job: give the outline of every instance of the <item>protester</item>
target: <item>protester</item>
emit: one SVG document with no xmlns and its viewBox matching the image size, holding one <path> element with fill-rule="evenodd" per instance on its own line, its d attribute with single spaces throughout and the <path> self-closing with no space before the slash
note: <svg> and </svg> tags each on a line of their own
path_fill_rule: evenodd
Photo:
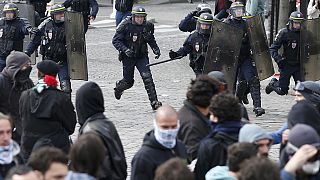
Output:
<svg viewBox="0 0 320 180">
<path fill-rule="evenodd" d="M 213 127 L 210 135 L 201 141 L 198 151 L 198 159 L 195 168 L 195 174 L 197 180 L 201 180 L 205 179 L 205 174 L 212 168 L 219 165 L 222 166 L 226 165 L 227 161 L 227 148 L 232 144 L 238 142 L 238 135 L 240 130 L 242 126 L 241 119 L 241 108 L 238 99 L 232 94 L 225 93 L 221 93 L 214 96 L 211 101 L 209 109 L 211 114 L 210 118 L 212 122 Z"/>
<path fill-rule="evenodd" d="M 80 180 L 78 179 L 94 180 L 99 177 L 99 173 L 101 173 L 101 168 L 107 149 L 105 148 L 103 143 L 98 135 L 91 133 L 87 133 L 80 136 L 72 147 L 70 151 L 69 156 L 71 162 L 70 167 L 71 171 L 69 171 L 67 177 L 64 179 L 69 180 Z"/>
<path fill-rule="evenodd" d="M 106 149 L 108 149 L 105 155 L 105 159 L 104 164 L 102 167 L 102 173 L 100 177 L 106 177 L 104 178 L 112 177 L 113 180 L 120 179 L 118 180 L 126 179 L 127 175 L 127 167 L 126 160 L 122 144 L 116 128 L 112 122 L 103 114 L 105 110 L 104 105 L 104 100 L 102 92 L 100 88 L 96 83 L 92 82 L 88 82 L 80 87 L 76 94 L 76 109 L 78 117 L 78 121 L 81 127 L 78 133 L 81 135 L 85 133 L 92 132 L 98 134 L 103 141 Z"/>
<path fill-rule="evenodd" d="M 188 161 L 190 162 L 197 158 L 197 153 L 200 142 L 205 137 L 209 134 L 211 130 L 209 118 L 209 109 L 210 101 L 213 96 L 221 91 L 220 86 L 223 85 L 215 79 L 211 78 L 206 75 L 202 75 L 191 81 L 191 82 L 186 95 L 187 99 L 184 101 L 183 106 L 179 111 L 179 117 L 181 125 L 178 133 L 178 137 L 186 146 L 188 154 Z"/>
<path fill-rule="evenodd" d="M 131 180 L 153 180 L 155 176 L 155 172 L 157 168 L 163 163 L 171 158 L 178 157 L 187 160 L 187 155 L 185 146 L 176 138 L 179 129 L 179 125 L 178 114 L 170 105 L 166 105 L 159 108 L 156 113 L 154 123 L 154 130 L 149 131 L 144 137 L 143 144 L 139 151 L 135 155 L 132 160 L 131 175 Z"/>
<path fill-rule="evenodd" d="M 194 178 L 194 174 L 191 172 L 186 163 L 182 159 L 178 158 L 172 158 L 161 165 L 157 168 L 154 180 L 195 180 Z"/>
<path fill-rule="evenodd" d="M 8 173 L 5 179 L 6 180 L 40 180 L 36 174 L 31 167 L 24 165 L 19 165 L 14 167 L 8 172 Z"/>
</svg>

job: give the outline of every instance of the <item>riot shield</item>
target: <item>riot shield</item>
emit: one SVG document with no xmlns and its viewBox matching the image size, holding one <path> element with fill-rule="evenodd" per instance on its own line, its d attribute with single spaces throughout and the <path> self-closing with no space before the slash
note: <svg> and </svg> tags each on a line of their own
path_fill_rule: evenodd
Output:
<svg viewBox="0 0 320 180">
<path fill-rule="evenodd" d="M 212 71 L 219 71 L 223 72 L 228 85 L 228 89 L 232 92 L 234 91 L 234 87 L 236 82 L 237 69 L 238 63 L 238 58 L 240 51 L 242 40 L 243 34 L 243 30 L 228 24 L 218 21 L 214 21 L 212 27 L 211 35 L 209 40 L 207 52 L 204 65 L 204 73 L 206 74 Z"/>
<path fill-rule="evenodd" d="M 315 81 L 320 79 L 320 25 L 320 20 L 319 18 L 317 19 L 309 20 L 305 20 L 302 24 L 300 35 L 301 36 L 300 41 L 301 41 L 300 56 L 301 72 L 302 80 L 308 80 Z"/>
<path fill-rule="evenodd" d="M 247 23 L 248 33 L 249 38 L 252 51 L 252 55 L 255 62 L 255 65 L 257 69 L 258 76 L 260 80 L 261 81 L 268 78 L 274 74 L 274 69 L 269 49 L 265 30 L 263 20 L 263 18 L 259 15 L 260 16 L 256 16 L 246 19 Z"/>
<path fill-rule="evenodd" d="M 87 60 L 86 51 L 85 36 L 83 19 L 83 15 L 77 12 L 65 12 L 65 27 L 66 37 L 67 49 L 68 63 L 70 78 L 76 80 L 88 80 Z"/>
<path fill-rule="evenodd" d="M 35 14 L 34 7 L 31 5 L 30 5 L 23 3 L 16 3 L 18 2 L 14 3 L 18 6 L 19 12 L 19 17 L 23 19 L 23 18 L 27 19 L 32 27 L 36 26 L 35 25 Z M 24 41 L 23 47 L 23 51 L 25 51 L 27 47 L 31 40 L 31 37 L 29 36 L 25 36 Z M 33 64 L 33 66 L 36 62 L 36 56 L 37 55 L 33 54 L 31 56 L 31 64 Z M 2 10 L 4 6 L 7 3 L 1 3 L 0 5 L 1 13 L 2 15 Z"/>
</svg>

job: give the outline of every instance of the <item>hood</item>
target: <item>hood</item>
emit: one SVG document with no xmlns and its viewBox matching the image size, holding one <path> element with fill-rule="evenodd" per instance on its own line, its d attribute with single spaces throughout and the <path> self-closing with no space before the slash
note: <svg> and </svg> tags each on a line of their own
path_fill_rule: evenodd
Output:
<svg viewBox="0 0 320 180">
<path fill-rule="evenodd" d="M 316 130 L 319 135 L 320 133 L 320 114 L 316 107 L 307 101 L 306 100 L 302 100 L 302 101 L 297 102 L 291 109 L 288 115 L 288 126 L 290 129 L 295 125 L 299 123 L 304 124 L 306 124 L 312 127 Z"/>
<path fill-rule="evenodd" d="M 13 80 L 18 71 L 25 65 L 29 63 L 30 61 L 30 59 L 25 53 L 17 51 L 12 51 L 7 57 L 6 62 L 6 66 L 3 70 L 2 73 L 8 77 Z"/>
<path fill-rule="evenodd" d="M 266 130 L 265 130 L 261 127 L 256 124 L 246 124 L 240 129 L 239 136 L 239 142 L 246 142 L 253 143 L 260 140 L 264 139 L 268 139 L 272 141 L 273 140 L 271 136 L 268 134 Z"/>
<path fill-rule="evenodd" d="M 103 113 L 105 109 L 104 108 L 104 100 L 102 92 L 100 88 L 96 83 L 92 82 L 87 82 L 87 83 L 80 87 L 77 92 L 76 95 L 76 109 L 78 117 L 78 121 L 81 126 L 83 125 L 88 118 L 95 114 L 99 113 Z"/>
<path fill-rule="evenodd" d="M 152 130 L 147 133 L 146 134 L 143 140 L 143 146 L 148 146 L 153 148 L 158 149 L 168 150 L 169 149 L 163 146 L 159 143 L 158 142 L 155 138 L 154 134 L 154 130 Z"/>
<path fill-rule="evenodd" d="M 229 175 L 229 170 L 227 166 L 217 166 L 208 171 L 206 175 L 205 174 L 205 179 L 208 180 L 235 180 L 237 179 Z"/>
<path fill-rule="evenodd" d="M 95 178 L 85 173 L 80 173 L 71 171 L 70 170 L 65 178 L 65 180 L 95 180 Z"/>
</svg>

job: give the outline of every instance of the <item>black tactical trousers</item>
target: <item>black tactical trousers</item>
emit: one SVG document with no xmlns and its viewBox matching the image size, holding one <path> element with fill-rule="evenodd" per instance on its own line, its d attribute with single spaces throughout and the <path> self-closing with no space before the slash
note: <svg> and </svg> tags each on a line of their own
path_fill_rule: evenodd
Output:
<svg viewBox="0 0 320 180">
<path fill-rule="evenodd" d="M 291 76 L 292 76 L 295 82 L 300 81 L 301 81 L 300 65 L 294 65 L 284 64 L 284 66 L 280 69 L 280 73 L 279 82 L 274 84 L 276 85 L 274 86 L 279 86 L 284 93 L 287 94 L 289 89 L 290 80 Z"/>
<path fill-rule="evenodd" d="M 119 82 L 122 82 L 119 84 L 125 84 L 125 86 L 119 86 L 118 90 L 121 91 L 125 91 L 123 90 L 128 89 L 133 86 L 134 80 L 134 73 L 135 67 L 137 68 L 143 80 L 143 82 L 151 103 L 154 101 L 158 101 L 156 92 L 155 87 L 150 69 L 150 68 L 146 66 L 149 62 L 148 56 L 142 56 L 144 57 L 140 57 L 130 58 L 126 57 L 122 60 L 123 68 L 123 79 Z"/>
</svg>

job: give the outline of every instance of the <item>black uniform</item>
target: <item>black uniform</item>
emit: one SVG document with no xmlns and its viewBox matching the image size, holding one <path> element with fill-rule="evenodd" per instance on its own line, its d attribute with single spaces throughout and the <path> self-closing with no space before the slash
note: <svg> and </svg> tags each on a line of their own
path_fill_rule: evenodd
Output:
<svg viewBox="0 0 320 180">
<path fill-rule="evenodd" d="M 46 11 L 47 3 L 48 3 L 52 0 L 27 0 L 27 3 L 33 5 L 35 10 L 39 15 L 41 19 L 46 17 Z"/>
<path fill-rule="evenodd" d="M 6 20 L 2 17 L 0 20 L 0 68 L 0 72 L 2 71 L 6 64 L 6 58 L 12 50 L 21 51 L 23 51 L 23 41 L 25 37 L 25 35 L 28 35 L 28 30 L 30 30 L 31 26 L 27 19 L 17 18 L 16 18 L 12 20 Z"/>
<path fill-rule="evenodd" d="M 68 70 L 67 56 L 66 41 L 65 30 L 65 26 L 64 22 L 56 22 L 50 17 L 45 20 L 39 25 L 37 33 L 28 46 L 26 52 L 30 56 L 38 47 L 41 43 L 40 53 L 43 57 L 43 59 L 47 59 L 52 60 L 60 64 L 61 66 L 60 70 L 58 74 L 61 87 L 63 91 L 70 94 L 71 92 L 71 85 L 70 78 Z"/>
<path fill-rule="evenodd" d="M 284 95 L 288 93 L 291 75 L 293 77 L 295 82 L 296 82 L 301 80 L 300 65 L 300 31 L 292 31 L 287 27 L 282 29 L 281 29 L 277 35 L 275 40 L 273 44 L 271 45 L 270 49 L 271 55 L 278 65 L 280 72 L 280 77 L 278 82 L 274 82 L 275 91 L 280 95 Z M 278 51 L 281 47 L 283 45 L 283 54 L 279 55 Z"/>
<path fill-rule="evenodd" d="M 71 7 L 71 10 L 77 12 L 79 12 L 83 14 L 83 18 L 84 22 L 85 32 L 87 32 L 89 21 L 90 16 L 94 17 L 95 19 L 99 9 L 98 4 L 96 0 L 66 0 L 63 4 L 66 8 Z"/>
<path fill-rule="evenodd" d="M 156 92 L 150 68 L 146 66 L 149 62 L 148 54 L 148 50 L 147 43 L 158 57 L 160 56 L 160 50 L 156 42 L 154 35 L 154 27 L 153 23 L 146 21 L 141 25 L 137 25 L 133 20 L 133 17 L 128 17 L 120 23 L 113 38 L 112 42 L 114 46 L 119 52 L 119 60 L 122 61 L 123 67 L 123 79 L 116 83 L 115 92 L 116 98 L 119 100 L 123 91 L 132 87 L 134 83 L 134 69 L 136 66 L 142 78 L 153 109 L 156 109 L 154 105 L 155 103 L 159 103 Z"/>
</svg>

